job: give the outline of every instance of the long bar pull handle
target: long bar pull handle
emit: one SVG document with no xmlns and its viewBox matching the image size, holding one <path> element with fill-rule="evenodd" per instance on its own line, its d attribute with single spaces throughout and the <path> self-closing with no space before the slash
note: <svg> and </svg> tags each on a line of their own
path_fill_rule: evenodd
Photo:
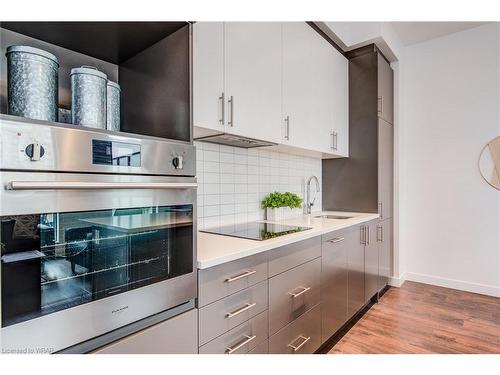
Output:
<svg viewBox="0 0 500 375">
<path fill-rule="evenodd" d="M 383 219 L 383 206 L 382 201 L 379 201 L 378 206 L 379 215 L 380 219 Z"/>
<path fill-rule="evenodd" d="M 225 279 L 225 282 L 230 283 L 237 280 L 241 279 L 256 273 L 258 271 L 254 270 L 248 270 L 250 271 L 245 271 L 244 273 L 231 277 Z"/>
<path fill-rule="evenodd" d="M 338 132 L 334 132 L 334 149 L 337 150 L 338 150 Z"/>
<path fill-rule="evenodd" d="M 335 150 L 335 133 L 333 130 L 331 133 L 331 138 L 332 144 L 331 149 L 334 150 Z"/>
<path fill-rule="evenodd" d="M 225 317 L 228 318 L 232 318 L 254 307 L 258 304 L 256 303 L 246 303 L 245 306 L 242 307 L 232 312 L 230 312 L 226 313 Z"/>
<path fill-rule="evenodd" d="M 221 103 L 221 117 L 219 120 L 220 124 L 223 125 L 225 124 L 225 93 L 223 92 L 222 92 L 220 97 L 219 95 L 219 99 Z"/>
<path fill-rule="evenodd" d="M 370 227 L 368 226 L 366 227 L 367 233 L 367 244 L 370 245 L 371 240 L 370 236 L 371 238 L 371 234 Z"/>
<path fill-rule="evenodd" d="M 329 240 L 326 242 L 332 243 L 336 243 L 344 241 L 346 239 L 343 237 L 338 237 L 334 238 L 330 240 Z"/>
<path fill-rule="evenodd" d="M 254 340 L 257 336 L 255 335 L 252 336 L 244 335 L 245 339 L 239 343 L 234 346 L 230 347 L 226 347 L 226 354 L 232 354 L 245 345 L 249 343 Z"/>
<path fill-rule="evenodd" d="M 309 337 L 305 337 L 301 335 L 300 335 L 290 343 L 286 346 L 292 348 L 294 352 L 296 352 L 308 342 L 311 338 L 309 335 Z M 294 345 L 295 342 L 299 340 L 303 340 L 302 341 L 299 345 Z"/>
<path fill-rule="evenodd" d="M 289 124 L 290 126 L 290 119 L 288 115 L 285 119 L 285 139 L 288 140 L 290 139 L 290 129 Z"/>
<path fill-rule="evenodd" d="M 294 292 L 292 291 L 288 292 L 289 296 L 290 294 L 292 298 L 296 298 L 305 293 L 311 289 L 311 287 L 298 287 L 302 290 L 298 292 Z"/>
<path fill-rule="evenodd" d="M 360 244 L 364 245 L 366 244 L 365 241 L 365 237 L 366 233 L 365 231 L 365 227 L 364 225 L 360 227 Z"/>
<path fill-rule="evenodd" d="M 378 109 L 377 107 L 378 113 L 383 113 L 383 96 L 379 96 L 378 99 Z"/>
<path fill-rule="evenodd" d="M 382 242 L 382 227 L 383 226 L 379 225 L 377 227 L 377 242 Z"/>
<path fill-rule="evenodd" d="M 230 104 L 230 118 L 228 122 L 228 125 L 232 127 L 234 126 L 234 98 L 231 94 L 229 101 L 228 99 L 228 103 Z"/>
<path fill-rule="evenodd" d="M 5 186 L 6 190 L 88 190 L 111 189 L 184 189 L 197 188 L 197 183 L 177 183 L 133 182 L 113 182 L 109 183 L 105 182 L 63 182 L 41 181 L 11 181 Z"/>
<path fill-rule="evenodd" d="M 381 241 L 382 242 L 384 242 L 384 230 L 383 226 L 380 226 L 380 230 L 381 236 L 380 235 Z"/>
</svg>

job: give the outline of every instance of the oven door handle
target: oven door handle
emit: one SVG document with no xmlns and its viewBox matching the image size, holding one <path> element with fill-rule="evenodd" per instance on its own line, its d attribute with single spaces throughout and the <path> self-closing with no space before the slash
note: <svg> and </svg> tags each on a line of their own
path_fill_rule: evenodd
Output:
<svg viewBox="0 0 500 375">
<path fill-rule="evenodd" d="M 183 182 L 131 182 L 67 182 L 33 181 L 11 181 L 6 186 L 6 190 L 88 190 L 111 189 L 193 189 L 198 187 L 197 183 Z"/>
</svg>

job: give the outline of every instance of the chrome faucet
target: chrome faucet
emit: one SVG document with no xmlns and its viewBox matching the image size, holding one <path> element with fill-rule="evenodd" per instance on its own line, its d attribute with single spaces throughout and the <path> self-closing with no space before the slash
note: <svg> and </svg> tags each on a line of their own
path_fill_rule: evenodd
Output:
<svg viewBox="0 0 500 375">
<path fill-rule="evenodd" d="M 314 204 L 316 197 L 315 197 L 311 203 L 310 198 L 311 181 L 315 179 L 316 185 L 316 191 L 320 193 L 320 188 L 318 178 L 313 175 L 308 178 L 308 179 L 306 183 L 306 213 L 309 214 L 311 213 L 311 209 Z"/>
</svg>

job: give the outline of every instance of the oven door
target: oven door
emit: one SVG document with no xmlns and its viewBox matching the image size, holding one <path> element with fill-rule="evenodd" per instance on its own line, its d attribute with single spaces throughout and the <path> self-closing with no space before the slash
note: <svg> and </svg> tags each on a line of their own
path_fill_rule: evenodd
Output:
<svg viewBox="0 0 500 375">
<path fill-rule="evenodd" d="M 1 301 L 2 347 L 4 352 L 49 352 L 63 349 L 194 299 L 196 295 L 196 219 L 196 180 L 191 177 L 177 177 L 1 172 L 0 213 L 1 269 Z"/>
</svg>

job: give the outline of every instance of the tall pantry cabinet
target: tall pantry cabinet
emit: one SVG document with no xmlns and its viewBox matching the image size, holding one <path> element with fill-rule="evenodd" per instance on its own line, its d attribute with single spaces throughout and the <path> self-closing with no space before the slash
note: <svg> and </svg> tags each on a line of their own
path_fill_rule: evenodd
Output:
<svg viewBox="0 0 500 375">
<path fill-rule="evenodd" d="M 323 160 L 323 210 L 332 210 L 367 212 L 379 212 L 379 222 L 372 232 L 378 246 L 371 246 L 369 250 L 365 250 L 365 265 L 370 263 L 370 286 L 375 285 L 376 276 L 374 276 L 373 264 L 378 258 L 378 290 L 386 285 L 391 274 L 392 262 L 393 177 L 394 112 L 393 103 L 393 71 L 389 63 L 374 44 L 347 53 L 349 64 L 349 158 Z"/>
</svg>

